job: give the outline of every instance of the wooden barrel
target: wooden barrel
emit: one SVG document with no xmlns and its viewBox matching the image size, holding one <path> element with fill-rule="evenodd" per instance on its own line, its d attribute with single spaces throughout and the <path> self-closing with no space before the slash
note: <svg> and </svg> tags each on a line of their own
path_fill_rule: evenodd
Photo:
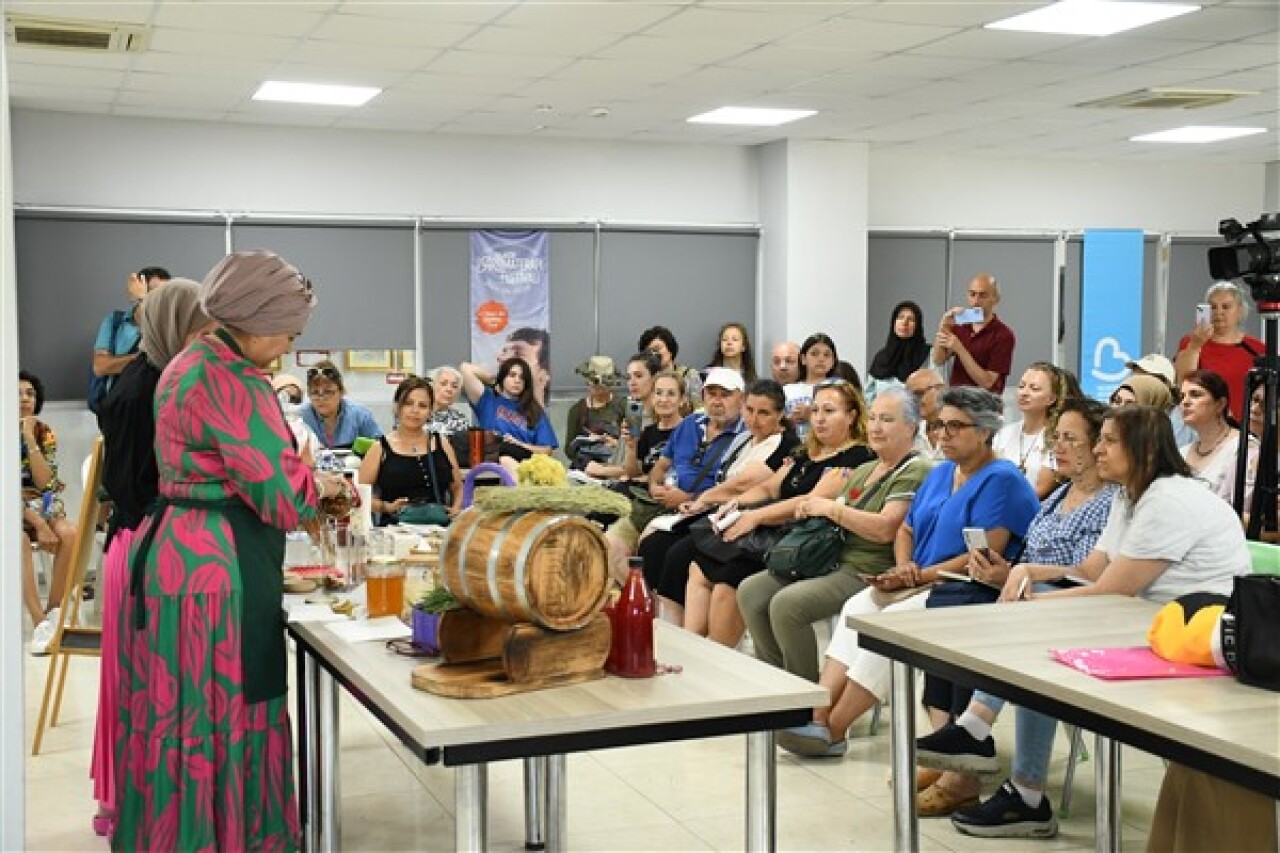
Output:
<svg viewBox="0 0 1280 853">
<path fill-rule="evenodd" d="M 524 511 L 504 514 L 486 513 L 473 506 L 454 519 L 442 547 L 441 571 L 444 584 L 460 601 L 486 616 L 510 622 L 533 622 L 548 629 L 564 631 L 580 628 L 602 607 L 608 590 L 608 546 L 599 528 L 578 515 L 541 511 Z"/>
</svg>

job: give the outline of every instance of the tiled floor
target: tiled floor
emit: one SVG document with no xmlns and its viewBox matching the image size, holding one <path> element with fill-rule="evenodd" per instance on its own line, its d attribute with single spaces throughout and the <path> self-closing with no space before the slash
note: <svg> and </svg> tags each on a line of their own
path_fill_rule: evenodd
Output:
<svg viewBox="0 0 1280 853">
<path fill-rule="evenodd" d="M 742 850 L 744 825 L 743 738 L 720 739 L 574 755 L 569 758 L 569 844 L 573 850 Z M 343 695 L 341 725 L 342 756 L 343 848 L 363 851 L 450 850 L 453 843 L 453 780 L 451 769 L 421 766 L 372 718 Z M 889 738 L 887 721 L 873 738 L 860 726 L 844 759 L 801 761 L 780 751 L 778 762 L 778 843 L 783 851 L 892 849 L 892 803 L 887 781 Z M 59 727 L 46 733 L 42 755 L 27 760 L 27 850 L 105 850 L 108 844 L 93 834 L 89 823 L 95 809 L 87 773 L 97 692 L 97 661 L 72 660 Z M 998 841 L 970 838 L 956 833 L 946 819 L 921 822 L 921 847 L 926 850 L 1060 851 L 1093 849 L 1093 766 L 1088 762 L 1077 775 L 1075 808 L 1055 841 Z M 1163 768 L 1159 760 L 1126 748 L 1124 755 L 1125 850 L 1142 851 Z M 490 850 L 523 850 L 521 765 L 506 761 L 490 768 Z M 28 743 L 34 727 L 49 658 L 29 658 L 26 677 Z M 1053 801 L 1057 804 L 1066 755 L 1066 739 L 1060 736 L 1051 773 Z M 995 730 L 1003 755 L 1010 753 L 1012 716 Z"/>
</svg>

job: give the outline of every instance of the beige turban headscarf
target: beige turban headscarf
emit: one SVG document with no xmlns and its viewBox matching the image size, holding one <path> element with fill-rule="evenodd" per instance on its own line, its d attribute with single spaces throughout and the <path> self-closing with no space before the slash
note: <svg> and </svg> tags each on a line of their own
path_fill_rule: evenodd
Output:
<svg viewBox="0 0 1280 853">
<path fill-rule="evenodd" d="M 192 334 L 210 323 L 210 319 L 201 308 L 199 302 L 199 284 L 191 279 L 176 278 L 151 291 L 142 301 L 139 313 L 139 326 L 141 333 L 140 349 L 154 366 L 162 370 L 186 345 L 188 339 Z"/>
<path fill-rule="evenodd" d="M 265 250 L 251 250 L 230 254 L 216 265 L 205 278 L 200 288 L 200 302 L 206 313 L 212 318 L 235 329 L 252 335 L 301 334 L 316 303 L 310 285 L 297 269 L 275 253 Z"/>
<path fill-rule="evenodd" d="M 1142 374 L 1134 374 L 1125 379 L 1119 387 L 1131 390 L 1139 405 L 1152 406 L 1163 412 L 1169 412 L 1173 406 L 1173 400 L 1171 391 L 1164 381 L 1156 377 Z"/>
</svg>

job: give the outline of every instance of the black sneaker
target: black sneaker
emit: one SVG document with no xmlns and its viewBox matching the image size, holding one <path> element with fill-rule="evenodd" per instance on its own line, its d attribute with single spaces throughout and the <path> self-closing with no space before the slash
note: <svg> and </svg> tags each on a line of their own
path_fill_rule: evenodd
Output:
<svg viewBox="0 0 1280 853">
<path fill-rule="evenodd" d="M 951 818 L 954 828 L 962 834 L 987 838 L 1025 838 L 1048 839 L 1057 836 L 1058 826 L 1047 797 L 1043 797 L 1038 807 L 1034 808 L 1028 806 L 1011 782 L 1006 780 L 994 795 L 976 807 L 954 813 Z"/>
<path fill-rule="evenodd" d="M 936 731 L 917 740 L 917 761 L 920 765 L 937 769 L 976 774 L 989 774 L 998 772 L 1000 766 L 996 756 L 994 739 L 989 735 L 984 741 L 977 741 L 968 731 L 958 724 L 951 723 Z"/>
</svg>

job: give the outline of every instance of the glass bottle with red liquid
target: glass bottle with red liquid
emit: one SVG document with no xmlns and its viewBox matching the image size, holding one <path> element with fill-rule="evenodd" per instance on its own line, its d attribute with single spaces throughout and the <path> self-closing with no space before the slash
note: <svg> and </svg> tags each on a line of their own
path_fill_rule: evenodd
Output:
<svg viewBox="0 0 1280 853">
<path fill-rule="evenodd" d="M 606 664 L 606 672 L 623 677 L 649 677 L 655 675 L 656 669 L 654 654 L 654 608 L 642 571 L 643 559 L 637 557 L 629 559 L 629 573 L 620 598 L 607 609 L 613 631 L 609 655 Z"/>
</svg>

